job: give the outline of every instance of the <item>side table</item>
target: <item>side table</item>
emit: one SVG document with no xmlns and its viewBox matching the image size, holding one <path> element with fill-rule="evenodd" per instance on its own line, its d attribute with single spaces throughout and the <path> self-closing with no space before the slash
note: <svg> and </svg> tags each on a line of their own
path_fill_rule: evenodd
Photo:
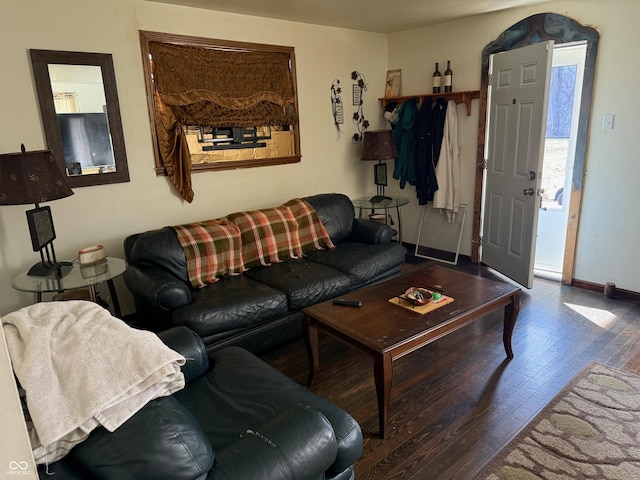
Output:
<svg viewBox="0 0 640 480">
<path fill-rule="evenodd" d="M 363 210 L 371 210 L 372 215 L 377 210 L 384 210 L 385 216 L 385 224 L 388 217 L 388 210 L 395 209 L 397 214 L 398 224 L 398 241 L 402 246 L 402 223 L 400 211 L 401 207 L 406 205 L 409 203 L 409 199 L 402 197 L 384 197 L 377 196 L 373 197 L 362 197 L 352 200 L 354 207 L 358 208 L 361 216 Z"/>
<path fill-rule="evenodd" d="M 12 287 L 17 290 L 27 292 L 34 293 L 34 301 L 37 303 L 42 301 L 42 293 L 60 293 L 71 290 L 82 289 L 88 289 L 90 299 L 95 302 L 97 298 L 96 285 L 106 282 L 112 299 L 115 316 L 121 318 L 121 312 L 116 290 L 114 285 L 113 280 L 124 273 L 127 268 L 126 260 L 115 257 L 107 257 L 101 262 L 93 266 L 80 266 L 77 261 L 73 262 L 71 267 L 64 267 L 59 271 L 55 271 L 46 277 L 30 276 L 26 272 L 18 275 L 12 280 Z"/>
</svg>

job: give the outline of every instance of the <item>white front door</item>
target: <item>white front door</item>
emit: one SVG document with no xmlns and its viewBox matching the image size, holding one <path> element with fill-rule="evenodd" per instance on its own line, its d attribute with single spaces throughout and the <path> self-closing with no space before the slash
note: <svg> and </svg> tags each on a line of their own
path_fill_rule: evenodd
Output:
<svg viewBox="0 0 640 480">
<path fill-rule="evenodd" d="M 491 77 L 488 119 L 487 162 L 483 223 L 482 261 L 527 288 L 532 287 L 534 257 L 539 204 L 540 177 L 544 147 L 548 92 L 553 46 L 553 40 L 492 55 L 490 73 Z"/>
</svg>

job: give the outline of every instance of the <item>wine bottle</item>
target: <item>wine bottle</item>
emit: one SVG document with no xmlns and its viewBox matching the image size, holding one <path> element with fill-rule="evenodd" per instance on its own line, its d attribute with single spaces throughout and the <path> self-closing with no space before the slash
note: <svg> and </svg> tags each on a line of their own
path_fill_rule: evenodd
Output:
<svg viewBox="0 0 640 480">
<path fill-rule="evenodd" d="M 452 92 L 452 81 L 453 73 L 450 67 L 450 61 L 447 61 L 447 68 L 444 73 L 444 91 L 447 92 Z"/>
<path fill-rule="evenodd" d="M 436 62 L 435 70 L 433 74 L 433 93 L 440 93 L 441 89 L 441 74 L 439 70 L 438 63 Z"/>
</svg>

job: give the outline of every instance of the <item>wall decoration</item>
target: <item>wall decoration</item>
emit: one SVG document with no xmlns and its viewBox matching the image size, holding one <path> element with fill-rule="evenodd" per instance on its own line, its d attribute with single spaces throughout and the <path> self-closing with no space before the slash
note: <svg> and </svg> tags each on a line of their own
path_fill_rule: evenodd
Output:
<svg viewBox="0 0 640 480">
<path fill-rule="evenodd" d="M 341 96 L 342 90 L 340 86 L 340 79 L 334 79 L 331 86 L 331 94 L 332 112 L 334 120 L 334 124 L 336 128 L 338 139 L 341 137 L 342 131 L 340 125 L 344 123 L 344 115 L 342 98 Z"/>
<path fill-rule="evenodd" d="M 362 90 L 359 84 L 353 84 L 353 105 L 355 106 L 359 106 L 362 102 Z"/>
<path fill-rule="evenodd" d="M 364 75 L 354 70 L 351 75 L 352 80 L 356 81 L 358 83 L 353 84 L 353 104 L 358 107 L 353 116 L 353 122 L 359 131 L 353 135 L 352 140 L 353 143 L 359 143 L 362 139 L 369 126 L 369 122 L 364 118 L 363 109 L 363 94 L 367 91 L 367 86 Z"/>
<path fill-rule="evenodd" d="M 71 188 L 129 182 L 129 172 L 112 54 L 43 50 L 31 49 L 30 56 L 47 146 L 51 151 L 65 179 Z"/>
<path fill-rule="evenodd" d="M 199 172 L 297 163 L 301 161 L 295 58 L 294 47 L 239 42 L 158 32 L 139 31 L 155 160 L 156 174 L 168 176 L 175 188 L 187 203 L 193 200 L 192 174 Z M 233 148 L 217 148 L 218 144 Z"/>
<path fill-rule="evenodd" d="M 395 69 L 387 71 L 385 93 L 385 97 L 395 97 L 400 95 L 401 77 L 401 69 Z"/>
</svg>

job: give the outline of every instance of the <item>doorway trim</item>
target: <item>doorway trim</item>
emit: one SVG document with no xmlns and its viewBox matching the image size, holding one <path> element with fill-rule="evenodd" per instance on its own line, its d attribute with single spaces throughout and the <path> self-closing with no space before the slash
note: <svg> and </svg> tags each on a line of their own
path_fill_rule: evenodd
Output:
<svg viewBox="0 0 640 480">
<path fill-rule="evenodd" d="M 595 74 L 596 57 L 599 38 L 599 34 L 595 28 L 582 25 L 569 17 L 552 13 L 542 13 L 525 18 L 504 31 L 492 42 L 486 45 L 482 52 L 482 64 L 478 137 L 476 183 L 475 187 L 471 258 L 474 263 L 481 263 L 481 244 L 482 202 L 485 166 L 485 147 L 487 120 L 487 104 L 489 80 L 489 58 L 493 54 L 553 39 L 556 44 L 579 41 L 586 41 L 587 45 L 580 111 L 578 121 L 575 158 L 571 184 L 569 212 L 562 276 L 562 283 L 571 284 L 573 277 L 578 225 L 585 165 L 589 123 Z"/>
</svg>

